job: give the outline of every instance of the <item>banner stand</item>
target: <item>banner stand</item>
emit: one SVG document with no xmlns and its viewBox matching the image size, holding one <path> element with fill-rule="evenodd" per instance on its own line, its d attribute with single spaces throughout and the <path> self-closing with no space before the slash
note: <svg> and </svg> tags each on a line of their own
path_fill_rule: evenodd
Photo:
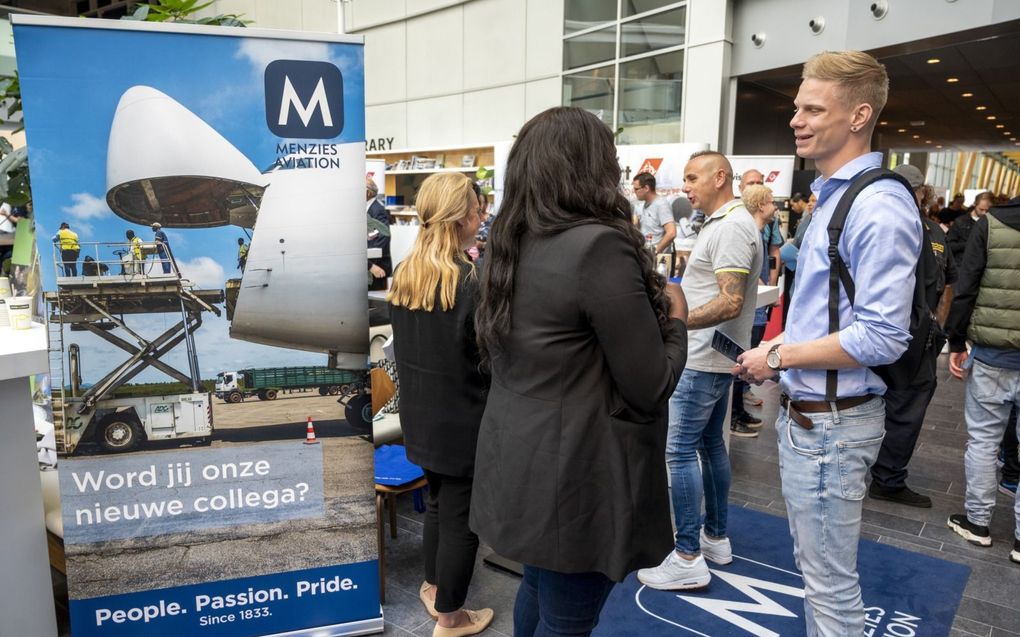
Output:
<svg viewBox="0 0 1020 637">
<path fill-rule="evenodd" d="M 368 399 L 369 326 L 366 275 L 364 40 L 359 36 L 185 24 L 14 15 L 13 19 L 37 225 L 47 308 L 53 420 L 71 630 L 75 637 L 237 637 L 362 635 L 382 632 L 371 425 L 359 407 Z"/>
</svg>

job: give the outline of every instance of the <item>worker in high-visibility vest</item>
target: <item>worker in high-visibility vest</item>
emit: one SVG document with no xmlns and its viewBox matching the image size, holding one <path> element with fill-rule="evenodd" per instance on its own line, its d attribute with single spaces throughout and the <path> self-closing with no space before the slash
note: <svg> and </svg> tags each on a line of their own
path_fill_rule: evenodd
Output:
<svg viewBox="0 0 1020 637">
<path fill-rule="evenodd" d="M 142 251 L 142 240 L 134 234 L 133 230 L 126 230 L 126 236 L 130 244 L 130 250 L 133 262 L 133 269 L 132 267 L 133 273 L 144 274 L 144 259 Z"/>
<path fill-rule="evenodd" d="M 53 238 L 53 242 L 59 248 L 64 276 L 78 276 L 77 266 L 77 262 L 80 252 L 80 245 L 78 236 L 75 232 L 71 230 L 67 222 L 62 222 L 57 233 Z"/>
<path fill-rule="evenodd" d="M 249 247 L 245 242 L 243 238 L 238 238 L 237 242 L 238 244 L 238 256 L 237 267 L 243 273 L 245 268 Z"/>
</svg>

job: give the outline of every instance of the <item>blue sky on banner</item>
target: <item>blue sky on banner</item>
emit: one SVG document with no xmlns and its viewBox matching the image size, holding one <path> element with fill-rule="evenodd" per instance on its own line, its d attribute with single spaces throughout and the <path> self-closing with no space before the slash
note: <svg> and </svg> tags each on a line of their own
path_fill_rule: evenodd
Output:
<svg viewBox="0 0 1020 637">
<path fill-rule="evenodd" d="M 15 26 L 15 36 L 22 87 L 44 286 L 49 291 L 55 287 L 51 238 L 63 220 L 68 222 L 84 242 L 121 242 L 129 228 L 144 240 L 151 240 L 152 230 L 116 216 L 106 204 L 106 159 L 110 128 L 119 98 L 132 86 L 143 85 L 161 90 L 209 124 L 262 171 L 278 159 L 277 144 L 293 141 L 273 136 L 266 123 L 263 75 L 266 65 L 277 59 L 330 61 L 340 69 L 344 79 L 344 129 L 333 144 L 364 141 L 363 48 L 359 45 L 292 40 L 107 29 Z M 204 288 L 222 288 L 226 279 L 240 275 L 236 268 L 237 238 L 247 236 L 242 228 L 233 226 L 202 229 L 165 228 L 183 274 Z M 324 356 L 234 341 L 216 348 L 240 364 L 265 365 L 322 363 Z M 199 355 L 205 369 L 222 366 L 201 350 L 203 340 L 215 343 L 227 338 L 227 322 L 209 319 L 199 332 Z M 161 327 L 170 317 L 140 317 L 141 329 Z M 77 332 L 76 341 L 106 349 L 107 344 Z M 145 372 L 137 381 L 166 380 L 159 372 Z"/>
</svg>

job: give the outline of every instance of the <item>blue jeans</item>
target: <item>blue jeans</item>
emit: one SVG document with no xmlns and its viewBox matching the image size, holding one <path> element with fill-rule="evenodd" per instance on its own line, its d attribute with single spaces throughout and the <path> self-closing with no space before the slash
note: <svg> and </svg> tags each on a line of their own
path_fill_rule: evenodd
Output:
<svg viewBox="0 0 1020 637">
<path fill-rule="evenodd" d="M 700 551 L 701 505 L 703 496 L 705 503 L 705 530 L 708 535 L 718 538 L 726 536 L 728 494 L 731 480 L 729 460 L 723 438 L 723 429 L 733 377 L 727 373 L 708 373 L 688 369 L 683 372 L 669 403 L 669 425 L 666 449 L 666 460 L 671 479 L 671 495 L 677 531 L 675 545 L 679 552 L 689 555 L 697 555 Z M 699 467 L 699 454 L 702 462 Z"/>
<path fill-rule="evenodd" d="M 596 626 L 601 610 L 615 583 L 601 573 L 587 573 L 567 574 L 527 565 L 523 565 L 523 578 L 517 593 L 514 610 L 514 637 L 588 636 Z"/>
<path fill-rule="evenodd" d="M 866 492 L 865 479 L 879 452 L 884 435 L 885 403 L 880 397 L 861 405 L 842 411 L 805 414 L 813 423 L 813 429 L 807 430 L 790 420 L 786 411 L 782 409 L 776 422 L 782 487 L 794 546 L 794 557 L 804 579 L 807 636 L 860 637 L 865 632 L 865 616 L 857 570 L 857 555 L 862 516 L 862 500 Z"/>
<path fill-rule="evenodd" d="M 990 366 L 975 360 L 966 384 L 965 406 L 968 440 L 965 456 L 966 488 L 965 506 L 968 518 L 974 525 L 989 526 L 996 499 L 996 473 L 995 458 L 1013 405 L 1020 407 L 1020 371 Z M 1016 536 L 1020 540 L 1020 497 L 1015 502 Z"/>
</svg>

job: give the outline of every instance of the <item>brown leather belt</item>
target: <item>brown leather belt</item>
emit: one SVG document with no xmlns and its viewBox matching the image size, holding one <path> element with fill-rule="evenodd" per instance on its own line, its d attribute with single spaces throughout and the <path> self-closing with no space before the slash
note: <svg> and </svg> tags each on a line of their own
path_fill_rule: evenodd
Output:
<svg viewBox="0 0 1020 637">
<path fill-rule="evenodd" d="M 875 395 L 866 395 L 839 399 L 831 403 L 827 401 L 793 401 L 785 394 L 781 394 L 780 401 L 781 407 L 788 410 L 789 418 L 805 429 L 813 429 L 813 422 L 802 414 L 807 413 L 818 413 L 831 412 L 834 406 L 837 411 L 847 409 L 861 405 L 873 399 Z"/>
</svg>

